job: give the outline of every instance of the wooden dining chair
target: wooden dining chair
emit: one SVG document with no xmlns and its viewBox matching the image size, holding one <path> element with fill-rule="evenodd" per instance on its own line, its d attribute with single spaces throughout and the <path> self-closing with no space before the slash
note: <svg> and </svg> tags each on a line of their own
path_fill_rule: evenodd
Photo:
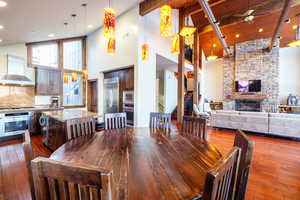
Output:
<svg viewBox="0 0 300 200">
<path fill-rule="evenodd" d="M 67 120 L 66 124 L 67 134 L 67 140 L 75 139 L 76 138 L 82 136 L 88 135 L 92 135 L 96 132 L 95 127 L 95 119 L 92 117 L 84 117 L 86 118 L 82 118 Z"/>
<path fill-rule="evenodd" d="M 241 155 L 240 162 L 237 179 L 237 184 L 236 191 L 235 200 L 243 200 L 245 196 L 248 179 L 251 163 L 253 152 L 254 145 L 253 141 L 250 140 L 245 133 L 240 130 L 238 130 L 235 137 L 234 144 L 235 147 L 239 147 L 241 150 Z"/>
<path fill-rule="evenodd" d="M 35 188 L 36 196 L 37 200 L 63 199 L 67 200 L 71 199 L 92 200 L 113 200 L 112 172 L 108 170 L 98 168 L 94 166 L 87 165 L 83 165 L 72 163 L 61 162 L 41 157 L 38 157 L 31 162 L 32 166 L 32 171 Z"/>
<path fill-rule="evenodd" d="M 196 197 L 192 200 L 231 200 L 234 198 L 235 192 L 239 162 L 240 156 L 240 148 L 234 147 L 226 156 L 219 160 L 215 167 L 208 171 L 205 178 L 204 190 L 203 194 Z"/>
<path fill-rule="evenodd" d="M 150 115 L 150 122 L 149 127 L 152 128 L 157 128 L 166 129 L 170 130 L 171 128 L 171 114 L 169 113 L 163 113 L 151 112 Z"/>
<path fill-rule="evenodd" d="M 122 113 L 113 113 L 105 114 L 105 130 L 116 129 L 122 128 L 126 128 L 127 124 L 127 120 L 126 113 L 124 112 Z"/>
<path fill-rule="evenodd" d="M 32 147 L 31 143 L 30 134 L 28 130 L 26 130 L 24 134 L 23 132 L 23 141 L 22 145 L 24 154 L 25 162 L 28 174 L 28 178 L 30 189 L 31 195 L 33 200 L 35 199 L 35 193 L 33 180 L 31 166 L 31 160 L 33 160 L 35 158 Z"/>
<path fill-rule="evenodd" d="M 184 116 L 183 119 L 182 131 L 184 134 L 197 136 L 204 140 L 208 139 L 207 138 L 206 127 L 206 119 L 200 117 Z"/>
</svg>

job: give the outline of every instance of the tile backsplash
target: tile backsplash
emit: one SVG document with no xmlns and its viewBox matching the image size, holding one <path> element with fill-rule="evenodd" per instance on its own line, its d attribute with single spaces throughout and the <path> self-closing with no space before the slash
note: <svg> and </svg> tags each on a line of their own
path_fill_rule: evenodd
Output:
<svg viewBox="0 0 300 200">
<path fill-rule="evenodd" d="M 31 106 L 35 105 L 35 91 L 34 87 L 16 87 L 0 86 L 0 105 L 10 105 L 27 106 Z"/>
</svg>

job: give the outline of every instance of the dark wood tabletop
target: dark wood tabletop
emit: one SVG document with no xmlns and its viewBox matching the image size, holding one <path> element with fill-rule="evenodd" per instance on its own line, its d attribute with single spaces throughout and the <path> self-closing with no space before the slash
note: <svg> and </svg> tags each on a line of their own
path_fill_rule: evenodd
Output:
<svg viewBox="0 0 300 200">
<path fill-rule="evenodd" d="M 185 136 L 176 131 L 172 131 L 168 133 L 158 130 L 154 130 L 147 128 L 126 128 L 100 132 L 91 137 L 81 137 L 68 142 L 55 151 L 50 158 L 55 160 L 94 165 L 103 168 L 109 169 L 113 171 L 113 182 L 115 189 L 115 199 L 122 200 L 144 200 L 153 199 L 158 200 L 162 199 L 167 200 L 189 200 L 202 193 L 205 174 L 216 162 L 222 155 L 214 146 L 205 142 L 194 136 Z"/>
</svg>

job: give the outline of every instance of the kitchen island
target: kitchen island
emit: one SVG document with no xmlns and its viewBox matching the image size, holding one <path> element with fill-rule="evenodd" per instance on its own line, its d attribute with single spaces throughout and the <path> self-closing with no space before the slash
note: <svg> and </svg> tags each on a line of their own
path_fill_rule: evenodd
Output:
<svg viewBox="0 0 300 200">
<path fill-rule="evenodd" d="M 93 117 L 96 119 L 98 118 L 98 114 L 96 113 L 75 109 L 64 109 L 66 110 L 57 111 L 43 112 L 42 115 L 42 120 L 41 120 L 43 128 L 42 129 L 43 141 L 44 145 L 50 149 L 52 151 L 54 151 L 66 142 L 67 140 L 66 124 L 67 120 L 77 119 L 82 118 L 89 117 Z"/>
</svg>

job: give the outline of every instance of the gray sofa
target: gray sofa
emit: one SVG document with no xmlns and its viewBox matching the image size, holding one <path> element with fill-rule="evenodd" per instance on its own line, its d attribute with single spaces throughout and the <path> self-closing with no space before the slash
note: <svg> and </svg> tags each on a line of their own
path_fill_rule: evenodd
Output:
<svg viewBox="0 0 300 200">
<path fill-rule="evenodd" d="M 220 128 L 237 129 L 241 129 L 245 131 L 257 132 L 258 133 L 269 134 L 288 137 L 299 138 L 300 140 L 300 115 L 294 114 L 277 113 L 255 112 L 244 112 L 225 110 L 220 110 L 212 113 L 210 123 L 212 127 Z"/>
</svg>

